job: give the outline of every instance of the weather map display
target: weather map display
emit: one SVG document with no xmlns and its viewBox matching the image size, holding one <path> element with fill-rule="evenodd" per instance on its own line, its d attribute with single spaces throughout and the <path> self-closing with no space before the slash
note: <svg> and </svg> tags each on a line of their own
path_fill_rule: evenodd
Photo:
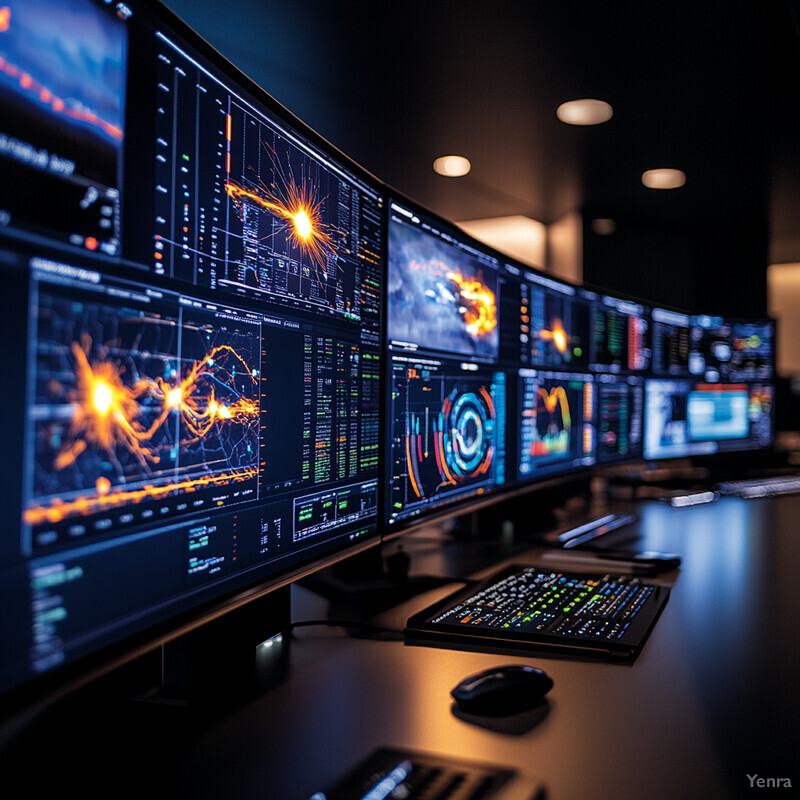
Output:
<svg viewBox="0 0 800 800">
<path fill-rule="evenodd" d="M 67 4 L 53 0 L 21 0 L 0 5 L 0 161 L 5 186 L 14 188 L 0 196 L 0 230 L 38 236 L 113 256 L 119 249 L 119 179 L 124 127 L 123 87 L 126 79 L 127 34 L 125 24 L 111 9 L 91 0 L 75 0 Z M 69 47 L 60 45 L 68 37 Z"/>
<path fill-rule="evenodd" d="M 387 287 L 388 309 L 388 337 L 394 347 L 422 348 L 462 355 L 485 361 L 497 359 L 499 345 L 497 260 L 444 232 L 394 202 L 391 207 L 388 247 L 389 278 Z"/>
<path fill-rule="evenodd" d="M 392 360 L 390 411 L 392 451 L 390 498 L 390 519 L 395 520 L 468 496 L 485 493 L 505 482 L 505 374 L 487 369 L 463 370 L 434 359 L 416 359 L 399 356 Z"/>
<path fill-rule="evenodd" d="M 520 442 L 518 462 L 518 477 L 522 480 L 591 465 L 595 460 L 595 388 L 591 375 L 549 372 L 523 368 L 519 373 L 518 399 Z"/>
<path fill-rule="evenodd" d="M 210 70 L 199 64 L 166 36 L 160 36 L 155 90 L 160 109 L 156 119 L 155 243 L 151 256 L 154 271 L 214 289 L 359 321 L 367 299 L 362 294 L 378 285 L 372 275 L 381 258 L 381 200 L 377 193 L 241 93 L 232 90 Z"/>
</svg>

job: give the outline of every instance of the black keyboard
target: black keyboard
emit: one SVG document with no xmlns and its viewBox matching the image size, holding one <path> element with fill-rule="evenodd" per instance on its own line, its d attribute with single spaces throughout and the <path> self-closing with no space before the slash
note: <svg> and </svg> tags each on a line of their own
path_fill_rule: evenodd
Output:
<svg viewBox="0 0 800 800">
<path fill-rule="evenodd" d="M 382 800 L 386 798 L 404 798 L 408 800 L 489 800 L 514 774 L 512 770 L 430 754 L 384 748 L 380 748 L 370 755 L 337 786 L 326 792 L 313 795 L 311 800 Z"/>
<path fill-rule="evenodd" d="M 408 621 L 405 637 L 417 643 L 433 644 L 437 634 L 446 641 L 477 642 L 483 641 L 497 647 L 517 646 L 548 649 L 596 650 L 610 654 L 636 654 L 640 648 L 668 597 L 667 587 L 644 583 L 634 576 L 596 575 L 562 572 L 531 566 L 516 566 L 503 571 L 476 588 L 466 588 Z"/>
<path fill-rule="evenodd" d="M 642 584 L 637 578 L 623 577 L 607 577 L 596 579 L 560 573 L 551 573 L 529 568 L 505 578 L 462 602 L 455 608 L 440 617 L 440 621 L 510 630 L 539 632 L 613 640 L 621 638 L 654 590 L 653 586 Z"/>
</svg>

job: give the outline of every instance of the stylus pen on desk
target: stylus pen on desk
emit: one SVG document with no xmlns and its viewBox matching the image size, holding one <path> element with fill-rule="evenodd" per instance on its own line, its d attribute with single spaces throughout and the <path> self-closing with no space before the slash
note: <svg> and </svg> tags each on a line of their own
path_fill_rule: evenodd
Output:
<svg viewBox="0 0 800 800">
<path fill-rule="evenodd" d="M 565 532 L 558 537 L 564 548 L 573 548 L 632 523 L 637 520 L 634 514 L 612 514 Z"/>
</svg>

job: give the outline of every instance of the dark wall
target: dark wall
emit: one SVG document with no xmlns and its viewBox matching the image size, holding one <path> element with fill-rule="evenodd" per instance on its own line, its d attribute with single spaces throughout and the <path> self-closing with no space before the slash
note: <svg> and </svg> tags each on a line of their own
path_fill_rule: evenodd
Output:
<svg viewBox="0 0 800 800">
<path fill-rule="evenodd" d="M 615 220 L 616 228 L 612 235 L 598 235 L 592 231 L 590 213 L 584 221 L 584 281 L 587 285 L 693 312 L 737 316 L 761 316 L 767 314 L 767 286 L 766 279 L 768 236 L 765 219 L 753 219 L 734 226 L 710 223 L 698 228 L 667 222 L 657 222 L 624 217 Z"/>
</svg>

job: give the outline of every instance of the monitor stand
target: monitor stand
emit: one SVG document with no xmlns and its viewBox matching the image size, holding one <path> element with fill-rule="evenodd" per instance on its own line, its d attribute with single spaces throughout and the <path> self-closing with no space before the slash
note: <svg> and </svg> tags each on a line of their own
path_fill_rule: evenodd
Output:
<svg viewBox="0 0 800 800">
<path fill-rule="evenodd" d="M 373 547 L 299 581 L 301 585 L 330 602 L 329 617 L 350 619 L 364 621 L 421 593 L 450 582 L 451 579 L 437 576 L 409 574 L 410 558 L 402 545 L 395 545 L 394 550 L 387 555 L 380 547 Z"/>
<path fill-rule="evenodd" d="M 133 697 L 138 702 L 188 709 L 209 709 L 230 704 L 254 694 L 282 677 L 285 670 L 288 645 L 280 633 L 289 627 L 291 620 L 291 587 L 287 585 L 207 622 L 196 629 L 161 645 L 160 679 L 156 686 Z"/>
</svg>

